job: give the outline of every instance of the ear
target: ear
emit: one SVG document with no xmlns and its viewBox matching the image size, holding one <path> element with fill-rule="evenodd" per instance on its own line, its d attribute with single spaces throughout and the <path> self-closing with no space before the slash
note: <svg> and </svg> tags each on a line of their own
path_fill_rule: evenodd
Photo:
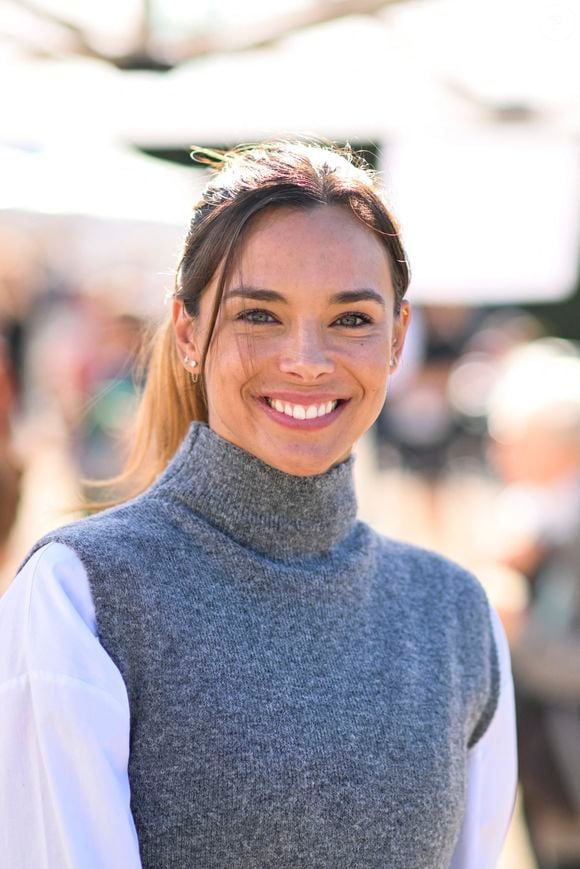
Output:
<svg viewBox="0 0 580 869">
<path fill-rule="evenodd" d="M 403 300 L 399 314 L 394 319 L 391 349 L 391 370 L 395 370 L 398 366 L 411 319 L 411 308 L 408 301 Z"/>
<path fill-rule="evenodd" d="M 196 360 L 199 365 L 200 355 L 199 345 L 196 338 L 197 328 L 196 320 L 188 315 L 182 300 L 177 299 L 173 299 L 172 304 L 172 319 L 178 352 L 182 361 L 186 357 Z"/>
</svg>

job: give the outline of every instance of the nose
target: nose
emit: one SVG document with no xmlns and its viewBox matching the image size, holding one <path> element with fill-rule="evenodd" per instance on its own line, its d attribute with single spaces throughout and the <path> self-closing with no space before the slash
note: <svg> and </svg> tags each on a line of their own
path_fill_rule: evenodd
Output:
<svg viewBox="0 0 580 869">
<path fill-rule="evenodd" d="M 288 335 L 280 354 L 279 361 L 280 371 L 285 374 L 294 375 L 304 380 L 314 380 L 325 374 L 331 374 L 335 367 L 319 328 L 316 324 L 301 326 Z"/>
</svg>

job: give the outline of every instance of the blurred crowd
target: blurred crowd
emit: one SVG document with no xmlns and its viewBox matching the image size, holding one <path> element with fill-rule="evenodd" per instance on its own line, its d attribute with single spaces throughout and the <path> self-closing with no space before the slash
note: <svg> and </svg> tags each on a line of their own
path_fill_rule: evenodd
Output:
<svg viewBox="0 0 580 869">
<path fill-rule="evenodd" d="M 580 345 L 544 334 L 541 323 L 525 312 L 507 308 L 491 311 L 474 308 L 426 307 L 416 310 L 403 370 L 396 381 L 376 429 L 379 464 L 399 468 L 407 478 L 421 476 L 436 547 L 440 542 L 437 533 L 451 491 L 456 496 L 450 513 L 458 534 L 470 537 L 455 547 L 482 580 L 503 621 L 511 649 L 517 704 L 520 779 L 523 809 L 530 841 L 539 869 L 578 869 L 580 865 Z M 460 495 L 478 487 L 485 495 L 464 504 Z M 449 480 L 470 480 L 469 486 L 449 486 Z M 470 511 L 468 522 L 461 514 Z"/>
<path fill-rule="evenodd" d="M 143 315 L 133 307 L 125 275 L 111 272 L 96 279 L 57 270 L 43 255 L 42 245 L 34 243 L 34 236 L 0 224 L 0 572 L 3 559 L 10 562 L 8 550 L 12 530 L 18 518 L 27 477 L 39 454 L 54 455 L 55 449 L 65 456 L 78 487 L 69 489 L 66 507 L 72 512 L 81 505 L 85 487 L 82 480 L 112 477 L 122 468 L 125 447 L 123 438 L 133 417 L 138 386 L 135 374 L 135 362 L 145 328 Z M 37 494 L 41 512 L 48 495 L 42 488 Z"/>
<path fill-rule="evenodd" d="M 463 497 L 455 498 L 454 517 L 461 559 L 478 572 L 502 618 L 511 647 L 518 705 L 521 783 L 525 815 L 536 860 L 542 869 L 580 866 L 580 349 L 572 343 L 545 334 L 541 323 L 525 311 L 509 308 L 417 306 L 401 368 L 392 380 L 387 404 L 371 435 L 379 484 L 387 488 L 395 475 L 403 487 L 420 480 L 435 546 L 441 529 L 442 505 L 451 492 L 478 491 L 477 509 L 471 510 Z M 127 276 L 112 273 L 80 280 L 46 262 L 42 250 L 25 233 L 0 225 L 0 591 L 21 554 L 20 546 L 31 543 L 36 520 L 65 478 L 59 471 L 40 484 L 36 456 L 43 452 L 50 464 L 57 452 L 70 480 L 111 477 L 121 469 L 125 437 L 134 414 L 139 387 L 135 363 L 148 322 L 149 301 L 140 308 L 135 288 L 126 286 Z M 413 514 L 409 511 L 407 536 L 413 537 Z M 54 516 L 49 521 L 59 525 L 68 517 Z"/>
</svg>

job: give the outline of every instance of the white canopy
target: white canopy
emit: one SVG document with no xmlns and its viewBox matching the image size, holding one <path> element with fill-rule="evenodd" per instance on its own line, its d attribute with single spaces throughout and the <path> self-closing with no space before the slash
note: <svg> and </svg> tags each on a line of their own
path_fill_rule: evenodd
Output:
<svg viewBox="0 0 580 869">
<path fill-rule="evenodd" d="M 193 206 L 200 193 L 203 177 L 184 167 L 175 166 L 162 161 L 146 157 L 117 146 L 87 142 L 85 147 L 64 142 L 36 151 L 27 151 L 10 147 L 0 147 L 0 209 L 14 209 L 52 214 L 77 214 L 104 218 L 166 223 L 184 227 L 190 219 Z"/>
<path fill-rule="evenodd" d="M 24 61 L 15 54 L 3 96 L 0 142 L 41 148 L 41 154 L 14 154 L 12 147 L 0 153 L 0 204 L 54 213 L 77 213 L 186 224 L 201 176 L 119 151 L 120 144 L 167 147 L 254 141 L 265 136 L 298 133 L 380 143 L 388 188 L 403 229 L 413 266 L 415 298 L 470 303 L 556 299 L 567 295 L 575 285 L 579 221 L 578 138 L 580 131 L 580 53 L 577 48 L 580 6 L 576 0 L 407 0 L 371 17 L 352 17 L 305 30 L 263 50 L 221 55 L 181 65 L 167 74 L 123 72 L 96 60 Z"/>
</svg>

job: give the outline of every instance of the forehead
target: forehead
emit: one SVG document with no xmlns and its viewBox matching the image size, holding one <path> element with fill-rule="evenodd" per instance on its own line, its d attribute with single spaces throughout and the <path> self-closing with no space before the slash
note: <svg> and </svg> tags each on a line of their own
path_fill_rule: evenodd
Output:
<svg viewBox="0 0 580 869">
<path fill-rule="evenodd" d="M 312 282 L 333 290 L 360 287 L 374 287 L 387 293 L 393 290 L 388 252 L 376 233 L 362 224 L 347 207 L 322 205 L 309 208 L 296 208 L 282 207 L 268 210 L 254 220 L 245 237 L 240 251 L 234 280 L 239 279 L 266 287 L 276 283 L 308 285 Z"/>
</svg>

